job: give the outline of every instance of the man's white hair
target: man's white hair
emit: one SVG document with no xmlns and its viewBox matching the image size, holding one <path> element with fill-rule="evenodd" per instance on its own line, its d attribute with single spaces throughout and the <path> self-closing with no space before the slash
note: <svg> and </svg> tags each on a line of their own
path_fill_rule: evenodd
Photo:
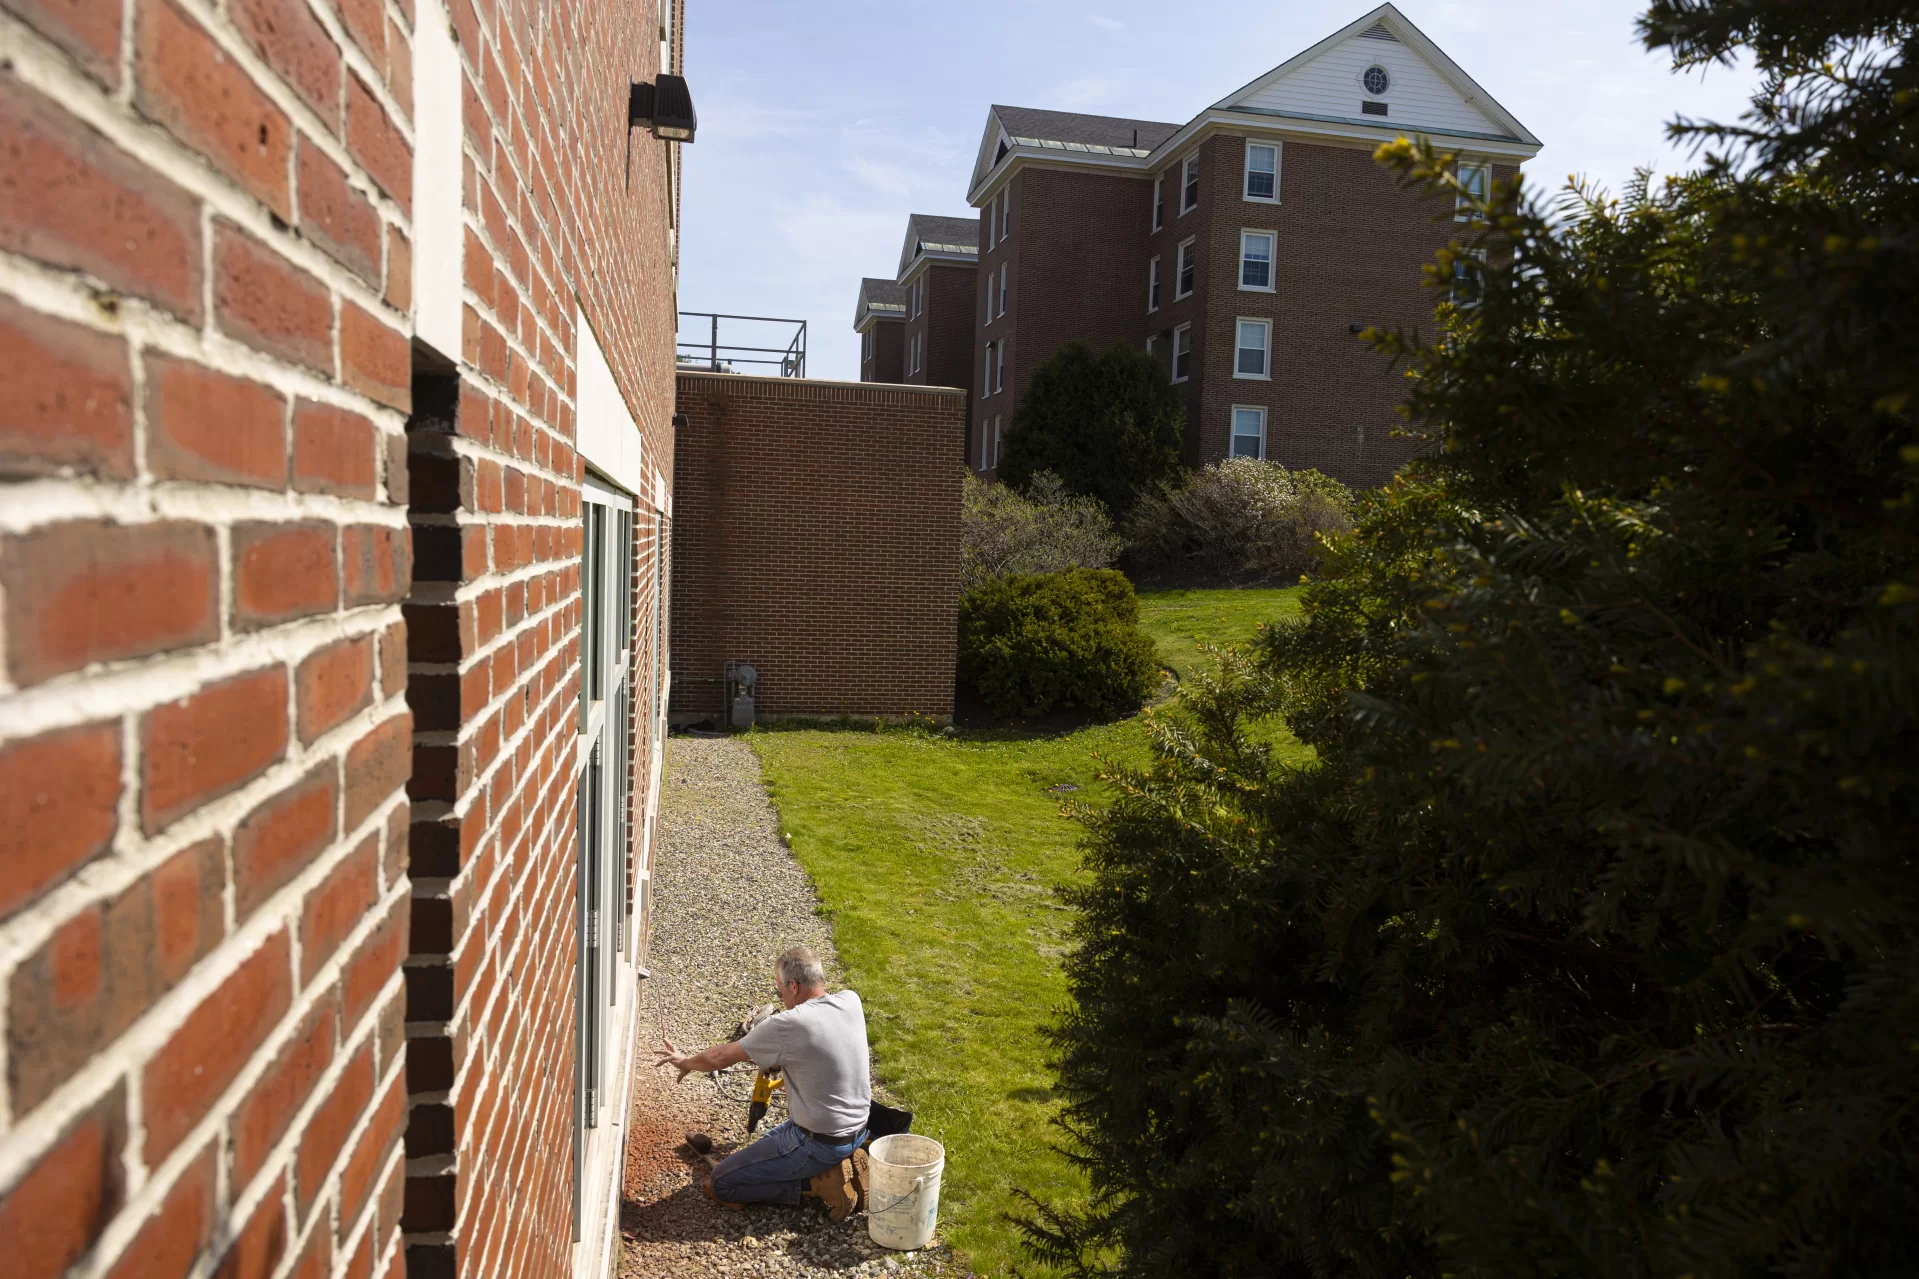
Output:
<svg viewBox="0 0 1919 1279">
<path fill-rule="evenodd" d="M 795 983 L 803 989 L 824 988 L 825 976 L 823 966 L 817 956 L 809 948 L 797 946 L 784 951 L 778 958 L 777 968 L 780 984 Z"/>
</svg>

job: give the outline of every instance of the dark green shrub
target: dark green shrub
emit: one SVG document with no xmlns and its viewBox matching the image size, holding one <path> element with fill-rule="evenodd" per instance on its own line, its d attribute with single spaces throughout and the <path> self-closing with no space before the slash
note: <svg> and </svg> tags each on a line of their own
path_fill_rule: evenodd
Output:
<svg viewBox="0 0 1919 1279">
<path fill-rule="evenodd" d="M 1181 472 L 1186 419 L 1182 400 L 1163 367 L 1143 353 L 1118 345 L 1101 355 L 1077 341 L 1068 345 L 1037 368 L 1016 414 L 999 468 L 1002 481 L 1023 490 L 1043 471 L 1056 474 L 1069 492 L 1097 498 L 1116 516 L 1129 510 L 1137 495 Z"/>
<path fill-rule="evenodd" d="M 1118 773 L 1117 800 L 1091 819 L 1060 1086 L 1093 1185 L 1092 1209 L 1034 1224 L 1051 1256 L 1133 1276 L 1277 1276 L 1283 1279 L 1819 1279 L 1913 1274 L 1919 1251 L 1919 365 L 1919 16 L 1913 3 L 1657 0 L 1642 30 L 1693 63 L 1751 55 L 1765 78 L 1737 155 L 1654 193 L 1641 181 L 1618 202 L 1574 194 L 1550 210 L 1502 191 L 1472 234 L 1487 251 L 1477 307 L 1443 313 L 1446 341 L 1385 340 L 1411 364 L 1409 419 L 1434 447 L 1364 512 L 1306 592 L 1302 622 L 1268 631 L 1256 659 L 1182 691 L 1190 712 L 1156 717 L 1153 763 Z M 1449 182 L 1447 157 L 1404 141 L 1382 150 L 1408 183 Z M 1311 766 L 1290 768 L 1262 745 L 1275 710 L 1315 752 Z M 1449 287 L 1459 256 L 1436 260 L 1432 282 Z"/>
<path fill-rule="evenodd" d="M 962 596 L 959 612 L 959 661 L 961 682 L 975 688 L 992 713 L 1005 717 L 1035 717 L 1059 710 L 1079 709 L 1103 716 L 1133 711 L 1159 686 L 1161 678 L 1154 647 L 1138 626 L 1138 599 L 1124 575 L 1109 569 L 1074 569 L 1057 573 L 1010 576 L 991 580 Z"/>
</svg>

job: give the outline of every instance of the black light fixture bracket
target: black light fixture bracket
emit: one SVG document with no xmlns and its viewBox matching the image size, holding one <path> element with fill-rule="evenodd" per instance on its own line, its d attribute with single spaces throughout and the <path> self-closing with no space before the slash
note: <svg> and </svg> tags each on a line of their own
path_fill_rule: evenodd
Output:
<svg viewBox="0 0 1919 1279">
<path fill-rule="evenodd" d="M 694 140 L 697 124 L 696 114 L 685 77 L 662 73 L 652 83 L 636 82 L 629 86 L 629 128 L 645 125 L 659 139 L 669 141 L 690 142 Z"/>
</svg>

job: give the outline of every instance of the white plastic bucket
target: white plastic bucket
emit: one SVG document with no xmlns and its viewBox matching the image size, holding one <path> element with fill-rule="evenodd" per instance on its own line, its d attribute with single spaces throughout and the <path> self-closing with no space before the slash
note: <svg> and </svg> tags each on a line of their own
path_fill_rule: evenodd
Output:
<svg viewBox="0 0 1919 1279">
<path fill-rule="evenodd" d="M 880 1246 L 896 1250 L 915 1250 L 925 1247 L 932 1238 L 936 1222 L 940 1183 L 944 1162 L 944 1149 L 940 1143 L 924 1136 L 904 1133 L 882 1137 L 870 1143 L 867 1199 L 870 1238 Z"/>
</svg>

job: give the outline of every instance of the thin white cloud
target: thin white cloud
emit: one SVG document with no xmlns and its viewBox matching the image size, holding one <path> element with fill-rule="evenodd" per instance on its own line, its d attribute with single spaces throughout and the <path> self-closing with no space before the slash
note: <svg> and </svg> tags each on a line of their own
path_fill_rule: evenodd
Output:
<svg viewBox="0 0 1919 1279">
<path fill-rule="evenodd" d="M 1127 28 L 1125 23 L 1101 14 L 1088 14 L 1087 17 L 1089 22 L 1109 34 L 1118 34 L 1124 32 Z"/>
</svg>

